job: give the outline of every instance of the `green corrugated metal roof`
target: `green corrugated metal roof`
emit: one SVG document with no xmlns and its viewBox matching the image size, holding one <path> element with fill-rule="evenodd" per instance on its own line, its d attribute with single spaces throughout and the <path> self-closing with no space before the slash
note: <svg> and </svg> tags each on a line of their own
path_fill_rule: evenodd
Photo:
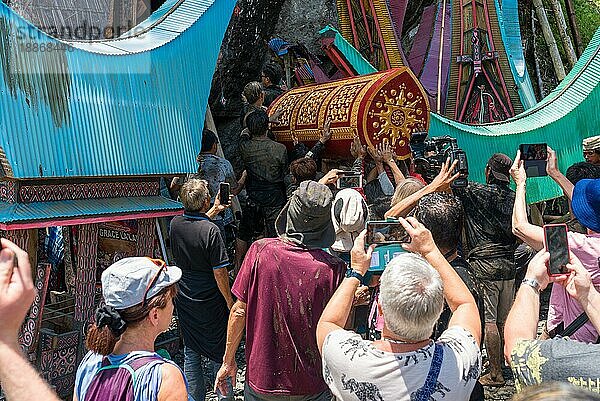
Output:
<svg viewBox="0 0 600 401">
<path fill-rule="evenodd" d="M 430 136 L 449 135 L 458 139 L 458 143 L 468 154 L 471 180 L 483 182 L 485 165 L 489 157 L 495 152 L 502 152 L 513 158 L 519 145 L 523 143 L 547 143 L 557 151 L 560 167 L 563 172 L 572 164 L 583 160 L 581 144 L 583 138 L 600 134 L 600 50 L 600 27 L 596 32 L 582 56 L 564 80 L 545 98 L 534 107 L 514 117 L 500 123 L 480 125 L 466 125 L 431 112 Z M 528 183 L 527 200 L 531 203 L 553 198 L 561 195 L 560 189 L 548 178 L 531 178 Z M 335 39 L 340 41 L 338 48 L 357 71 L 371 71 L 372 66 L 363 58 L 353 57 L 352 53 L 359 53 L 338 33 Z"/>
<path fill-rule="evenodd" d="M 600 103 L 600 29 L 598 29 L 588 47 L 572 70 L 556 89 L 533 108 L 501 123 L 473 126 L 460 123 L 432 113 L 430 132 L 431 136 L 449 135 L 457 138 L 458 144 L 466 150 L 469 158 L 471 178 L 483 182 L 485 164 L 490 155 L 495 152 L 501 152 L 513 157 L 520 143 L 547 143 L 557 151 L 560 166 L 562 171 L 575 162 L 583 161 L 581 145 L 582 138 L 600 134 L 600 114 L 598 110 Z M 561 195 L 560 189 L 548 178 L 533 178 L 528 181 L 528 202 L 535 202 L 552 198 Z"/>
<path fill-rule="evenodd" d="M 359 75 L 363 75 L 377 72 L 377 69 L 370 64 L 361 54 L 358 50 L 345 40 L 341 34 L 334 28 L 328 25 L 318 33 L 322 36 L 334 35 L 334 44 L 339 51 L 343 54 L 346 59 L 354 68 Z"/>
<path fill-rule="evenodd" d="M 149 196 L 145 197 L 136 197 L 101 199 L 87 199 L 24 203 L 12 203 L 0 202 L 0 226 L 30 222 L 39 223 L 40 227 L 44 226 L 44 221 L 56 221 L 77 219 L 82 220 L 94 218 L 114 219 L 114 216 L 124 216 L 145 213 L 162 212 L 168 215 L 170 211 L 178 211 L 183 209 L 181 203 L 159 196 Z"/>
</svg>

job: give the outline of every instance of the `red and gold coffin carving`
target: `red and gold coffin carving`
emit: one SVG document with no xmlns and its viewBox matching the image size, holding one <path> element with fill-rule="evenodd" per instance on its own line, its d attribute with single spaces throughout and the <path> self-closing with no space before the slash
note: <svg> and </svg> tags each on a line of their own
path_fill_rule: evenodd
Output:
<svg viewBox="0 0 600 401">
<path fill-rule="evenodd" d="M 429 127 L 429 104 L 425 91 L 411 71 L 406 66 L 382 72 L 334 81 L 323 84 L 309 85 L 295 88 L 281 95 L 269 108 L 270 115 L 281 110 L 278 125 L 273 125 L 271 129 L 279 142 L 292 146 L 294 135 L 299 141 L 311 146 L 319 139 L 327 116 L 331 116 L 331 127 L 332 137 L 326 148 L 325 157 L 330 158 L 350 158 L 350 145 L 354 136 L 358 136 L 363 144 L 374 146 L 387 141 L 395 148 L 396 153 L 400 159 L 408 158 L 410 154 L 409 144 L 412 133 L 426 131 Z"/>
</svg>

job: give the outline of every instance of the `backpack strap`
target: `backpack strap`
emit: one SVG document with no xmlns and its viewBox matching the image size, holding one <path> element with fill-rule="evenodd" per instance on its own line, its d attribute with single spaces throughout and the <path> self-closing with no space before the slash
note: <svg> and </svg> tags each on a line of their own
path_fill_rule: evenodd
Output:
<svg viewBox="0 0 600 401">
<path fill-rule="evenodd" d="M 431 365 L 424 385 L 414 393 L 410 396 L 412 401 L 428 401 L 433 393 L 435 392 L 436 386 L 443 361 L 443 346 L 435 343 L 435 348 L 433 356 Z"/>
<path fill-rule="evenodd" d="M 94 377 L 98 375 L 103 371 L 122 368 L 127 370 L 131 376 L 133 385 L 135 385 L 137 378 L 136 372 L 142 367 L 151 364 L 163 363 L 166 361 L 164 359 L 158 356 L 153 355 L 147 356 L 138 356 L 127 362 L 122 362 L 112 365 L 108 357 L 104 357 L 103 359 L 101 368 L 94 374 Z"/>
</svg>

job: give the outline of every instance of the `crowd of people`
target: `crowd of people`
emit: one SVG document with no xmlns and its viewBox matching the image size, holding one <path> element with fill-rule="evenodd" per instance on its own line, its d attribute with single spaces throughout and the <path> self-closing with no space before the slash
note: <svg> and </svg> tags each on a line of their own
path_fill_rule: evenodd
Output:
<svg viewBox="0 0 600 401">
<path fill-rule="evenodd" d="M 296 140 L 291 151 L 271 138 L 269 127 L 278 117 L 268 117 L 265 108 L 281 91 L 279 70 L 269 65 L 262 72 L 262 83 L 249 83 L 243 91 L 249 109 L 243 114 L 239 153 L 244 170 L 236 175 L 230 162 L 217 155 L 218 136 L 207 129 L 203 134 L 198 173 L 176 189 L 185 211 L 170 222 L 170 244 L 174 265 L 143 257 L 122 259 L 101 274 L 103 300 L 85 340 L 89 351 L 78 368 L 74 394 L 75 400 L 205 400 L 207 375 L 220 399 L 233 400 L 237 376 L 236 352 L 244 340 L 246 367 L 244 399 L 269 401 L 382 400 L 483 400 L 483 386 L 503 386 L 507 365 L 512 369 L 519 399 L 598 399 L 600 372 L 594 362 L 600 354 L 600 218 L 600 135 L 583 141 L 584 162 L 574 164 L 562 175 L 554 149 L 547 148 L 547 173 L 562 190 L 568 202 L 562 213 L 526 204 L 527 176 L 518 150 L 514 159 L 500 153 L 492 154 L 485 167 L 486 183 L 469 182 L 466 187 L 454 188 L 456 162 L 446 161 L 430 183 L 415 171 L 411 158 L 399 160 L 388 143 L 369 149 L 356 137 L 350 150 L 355 162 L 333 165 L 324 158 L 331 135 L 328 121 L 318 142 L 310 149 Z M 16 336 L 34 292 L 27 254 L 3 238 L 0 256 L 0 382 L 9 400 L 57 399 L 19 353 Z M 381 273 L 371 272 L 379 248 L 366 240 L 368 222 L 388 219 L 401 225 L 410 239 L 400 245 Z M 562 274 L 549 276 L 547 267 L 550 256 L 542 226 L 550 222 L 568 223 L 569 262 Z M 154 341 L 170 324 L 175 309 L 184 344 L 184 369 L 154 350 Z M 548 316 L 540 333 L 540 293 L 552 286 Z M 335 185 L 349 170 L 361 176 L 362 187 L 339 188 Z M 230 185 L 231 200 L 222 199 L 219 187 L 224 181 Z"/>
</svg>

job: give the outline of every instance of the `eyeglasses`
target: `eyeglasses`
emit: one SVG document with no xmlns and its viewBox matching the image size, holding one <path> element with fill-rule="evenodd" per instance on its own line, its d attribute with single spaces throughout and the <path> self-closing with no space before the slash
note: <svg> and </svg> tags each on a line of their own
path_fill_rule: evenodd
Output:
<svg viewBox="0 0 600 401">
<path fill-rule="evenodd" d="M 157 272 L 152 279 L 148 285 L 145 291 L 143 301 L 143 306 L 146 306 L 147 302 L 147 298 L 149 290 L 155 285 L 159 278 L 161 273 L 164 271 L 162 270 L 167 270 L 167 268 L 166 264 L 163 260 L 157 259 L 148 258 L 151 262 L 155 264 L 159 268 Z"/>
</svg>

